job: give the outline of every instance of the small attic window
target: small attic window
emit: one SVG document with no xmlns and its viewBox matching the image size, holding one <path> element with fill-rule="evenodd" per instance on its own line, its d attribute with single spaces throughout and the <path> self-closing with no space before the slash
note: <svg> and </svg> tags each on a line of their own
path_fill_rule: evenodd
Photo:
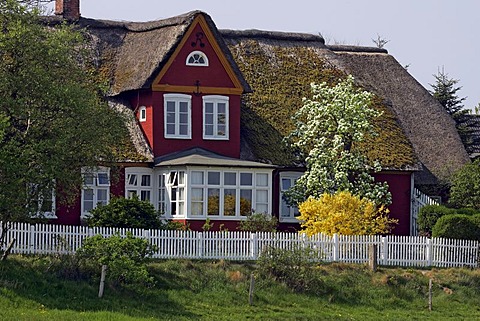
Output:
<svg viewBox="0 0 480 321">
<path fill-rule="evenodd" d="M 207 66 L 209 65 L 207 56 L 202 52 L 200 51 L 192 51 L 188 56 L 186 60 L 186 65 L 193 66 Z"/>
<path fill-rule="evenodd" d="M 141 122 L 145 122 L 147 119 L 146 107 L 145 106 L 141 106 L 139 109 L 139 121 Z"/>
</svg>

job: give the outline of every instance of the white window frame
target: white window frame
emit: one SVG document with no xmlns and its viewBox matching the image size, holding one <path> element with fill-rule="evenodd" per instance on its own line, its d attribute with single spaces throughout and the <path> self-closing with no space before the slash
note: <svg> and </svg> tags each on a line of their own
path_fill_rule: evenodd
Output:
<svg viewBox="0 0 480 321">
<path fill-rule="evenodd" d="M 154 205 L 154 175 L 153 170 L 149 168 L 133 167 L 126 167 L 125 170 L 125 198 L 132 198 L 133 195 L 136 195 L 140 200 L 149 202 Z M 148 176 L 150 184 L 148 185 L 142 185 L 143 180 L 143 176 Z M 132 185 L 131 178 L 136 177 L 135 181 L 134 181 Z M 149 196 L 148 198 L 144 197 L 148 191 Z"/>
<path fill-rule="evenodd" d="M 200 51 L 196 50 L 198 51 L 194 51 L 189 54 L 186 59 L 186 65 L 189 66 L 193 66 L 208 67 L 209 65 L 209 61 L 207 56 L 204 52 Z M 204 62 L 202 63 L 195 59 L 194 57 L 195 55 L 199 55 L 202 59 L 203 57 Z M 191 59 L 189 58 L 194 58 L 194 61 L 193 63 L 188 61 Z"/>
<path fill-rule="evenodd" d="M 138 114 L 139 112 L 139 121 L 142 122 L 146 122 L 147 120 L 147 110 L 146 106 L 141 106 L 139 109 Z"/>
<path fill-rule="evenodd" d="M 290 179 L 290 186 L 294 185 L 296 180 L 301 177 L 305 173 L 301 172 L 281 172 L 279 176 L 279 222 L 285 222 L 298 223 L 299 221 L 295 215 L 298 211 L 298 207 L 294 206 L 287 206 L 289 211 L 288 215 L 283 215 L 283 203 L 284 205 L 283 195 L 284 191 L 282 181 L 284 179 Z"/>
<path fill-rule="evenodd" d="M 202 97 L 203 101 L 203 139 L 208 140 L 229 140 L 229 96 L 213 95 L 207 95 Z M 207 124 L 209 125 L 213 125 L 213 134 L 209 135 L 206 134 L 206 115 L 206 106 L 207 102 L 213 104 L 213 124 Z M 225 135 L 218 135 L 219 129 L 219 125 L 218 121 L 219 117 L 218 107 L 219 103 L 225 103 Z"/>
<path fill-rule="evenodd" d="M 272 208 L 272 201 L 271 194 L 272 188 L 271 184 L 272 172 L 263 170 L 253 169 L 225 168 L 190 168 L 188 171 L 188 182 L 187 213 L 191 213 L 192 203 L 191 190 L 198 188 L 203 189 L 203 206 L 202 215 L 188 215 L 188 218 L 194 219 L 197 218 L 206 218 L 228 220 L 239 220 L 246 219 L 248 213 L 241 213 L 241 190 L 247 190 L 251 191 L 251 195 L 250 204 L 253 211 L 256 211 L 257 205 L 266 205 L 266 212 L 270 215 Z M 208 214 L 208 189 L 219 189 L 219 214 Z M 224 209 L 225 195 L 225 190 L 231 190 L 235 190 L 235 215 L 225 215 Z M 218 172 L 220 175 L 220 180 L 218 185 L 208 184 L 208 172 Z M 204 179 L 202 184 L 194 184 L 192 181 L 192 172 L 202 172 Z M 225 181 L 225 173 L 235 173 L 236 181 L 234 185 L 227 185 Z M 241 174 L 251 174 L 252 178 L 252 185 L 241 184 Z M 267 176 L 267 186 L 258 186 L 256 183 L 258 174 Z M 265 191 L 267 195 L 266 203 L 260 203 L 260 200 L 257 200 L 257 191 Z"/>
<path fill-rule="evenodd" d="M 92 176 L 92 182 L 90 183 L 84 180 L 81 195 L 81 218 L 87 217 L 90 213 L 85 210 L 85 190 L 92 190 L 93 194 L 93 204 L 92 209 L 96 208 L 100 202 L 107 204 L 110 200 L 110 168 L 106 167 L 98 167 L 96 168 L 82 168 L 82 177 L 85 177 L 87 175 Z M 106 191 L 106 200 L 100 200 L 98 196 L 100 191 Z M 99 177 L 107 174 L 107 183 L 102 182 Z"/>
<path fill-rule="evenodd" d="M 191 139 L 191 129 L 192 125 L 191 116 L 191 95 L 181 94 L 164 94 L 164 138 L 185 139 Z M 169 102 L 173 102 L 175 104 L 175 108 L 174 115 L 175 119 L 174 124 L 175 128 L 173 134 L 169 134 L 167 131 L 168 126 L 166 125 L 172 124 L 167 122 L 168 121 L 167 106 Z M 180 103 L 187 103 L 187 134 L 180 134 L 180 120 L 181 116 L 180 111 Z"/>
</svg>

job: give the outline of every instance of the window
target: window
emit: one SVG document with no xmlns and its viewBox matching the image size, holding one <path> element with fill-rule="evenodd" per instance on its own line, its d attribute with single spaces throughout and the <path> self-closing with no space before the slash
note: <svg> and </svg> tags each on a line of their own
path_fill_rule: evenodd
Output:
<svg viewBox="0 0 480 321">
<path fill-rule="evenodd" d="M 139 121 L 141 122 L 145 122 L 147 119 L 147 113 L 146 108 L 145 106 L 141 106 L 139 109 Z"/>
<path fill-rule="evenodd" d="M 280 174 L 280 221 L 296 221 L 296 217 L 300 215 L 297 206 L 289 206 L 284 199 L 283 195 L 289 188 L 293 186 L 298 179 L 303 173 L 295 172 L 284 172 Z"/>
<path fill-rule="evenodd" d="M 252 213 L 252 211 L 270 213 L 270 173 L 255 173 L 252 171 L 216 170 L 213 169 L 204 171 L 196 170 L 190 172 L 190 180 L 191 186 L 189 199 L 190 205 L 189 211 L 192 216 L 203 216 L 225 218 L 237 218 L 244 217 Z"/>
<path fill-rule="evenodd" d="M 42 217 L 52 219 L 58 218 L 55 214 L 56 209 L 55 204 L 56 201 L 55 196 L 55 184 L 46 188 L 43 190 L 41 190 L 38 184 L 30 184 L 30 191 L 29 195 L 33 198 L 30 201 L 33 216 Z"/>
<path fill-rule="evenodd" d="M 191 139 L 191 96 L 182 94 L 164 94 L 164 134 L 165 138 Z"/>
<path fill-rule="evenodd" d="M 166 182 L 165 181 L 167 192 L 169 196 L 168 208 L 169 212 L 173 217 L 178 216 L 185 216 L 185 171 L 171 171 L 167 173 Z"/>
<path fill-rule="evenodd" d="M 110 172 L 108 168 L 104 168 L 100 167 L 95 169 L 82 169 L 83 186 L 81 198 L 82 216 L 87 215 L 92 209 L 96 208 L 98 204 L 105 205 L 109 202 L 110 186 Z"/>
<path fill-rule="evenodd" d="M 191 66 L 208 66 L 209 64 L 208 58 L 207 57 L 203 52 L 199 51 L 192 51 L 188 56 L 186 60 L 186 65 Z"/>
<path fill-rule="evenodd" d="M 229 137 L 229 97 L 226 96 L 211 95 L 203 97 L 203 139 L 210 139 L 227 140 Z"/>
<path fill-rule="evenodd" d="M 126 168 L 125 171 L 126 180 L 125 183 L 125 197 L 127 198 L 138 197 L 140 200 L 152 202 L 153 190 L 152 174 L 152 170 L 148 168 Z"/>
</svg>

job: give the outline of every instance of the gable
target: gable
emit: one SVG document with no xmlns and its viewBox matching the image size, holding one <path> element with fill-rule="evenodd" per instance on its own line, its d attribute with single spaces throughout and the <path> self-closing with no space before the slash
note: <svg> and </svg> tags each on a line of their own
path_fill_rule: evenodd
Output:
<svg viewBox="0 0 480 321">
<path fill-rule="evenodd" d="M 175 92 L 196 92 L 200 91 L 206 94 L 239 94 L 243 93 L 244 89 L 241 82 L 238 78 L 213 32 L 207 23 L 203 15 L 198 15 L 191 24 L 173 53 L 170 57 L 153 82 L 152 89 L 156 91 Z M 196 58 L 200 57 L 202 63 L 194 63 L 195 59 L 188 60 L 188 58 Z"/>
</svg>

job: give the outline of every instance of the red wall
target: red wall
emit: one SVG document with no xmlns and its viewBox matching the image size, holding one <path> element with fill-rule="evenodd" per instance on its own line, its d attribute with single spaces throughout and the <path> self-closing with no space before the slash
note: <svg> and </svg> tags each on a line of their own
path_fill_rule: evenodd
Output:
<svg viewBox="0 0 480 321">
<path fill-rule="evenodd" d="M 398 235 L 410 235 L 410 212 L 411 204 L 410 200 L 411 196 L 411 177 L 412 173 L 408 172 L 406 173 L 378 173 L 374 175 L 377 182 L 378 181 L 386 181 L 389 186 L 389 190 L 392 195 L 392 203 L 389 207 L 390 213 L 389 212 L 390 217 L 400 220 L 393 230 L 391 234 Z"/>
<path fill-rule="evenodd" d="M 389 207 L 390 212 L 389 215 L 393 218 L 398 219 L 398 225 L 395 226 L 391 234 L 398 235 L 409 235 L 410 231 L 410 209 L 411 177 L 412 173 L 396 172 L 387 172 L 374 174 L 376 181 L 381 182 L 386 181 L 389 186 L 389 190 L 392 195 L 392 203 Z M 273 207 L 272 207 L 274 215 L 278 218 L 279 208 L 279 177 L 278 172 L 275 172 L 273 188 L 274 194 Z M 299 224 L 287 223 L 280 223 L 279 230 L 286 231 L 299 230 Z"/>
<path fill-rule="evenodd" d="M 153 108 L 153 117 L 154 121 L 153 134 L 155 143 L 152 147 L 155 157 L 183 150 L 194 147 L 201 147 L 219 154 L 235 158 L 239 158 L 240 154 L 240 96 L 234 95 L 229 95 L 229 140 L 203 140 L 203 104 L 201 96 L 192 95 L 192 112 L 191 116 L 192 126 L 192 139 L 168 139 L 164 137 L 164 120 L 163 93 L 154 91 L 152 100 Z"/>
</svg>

